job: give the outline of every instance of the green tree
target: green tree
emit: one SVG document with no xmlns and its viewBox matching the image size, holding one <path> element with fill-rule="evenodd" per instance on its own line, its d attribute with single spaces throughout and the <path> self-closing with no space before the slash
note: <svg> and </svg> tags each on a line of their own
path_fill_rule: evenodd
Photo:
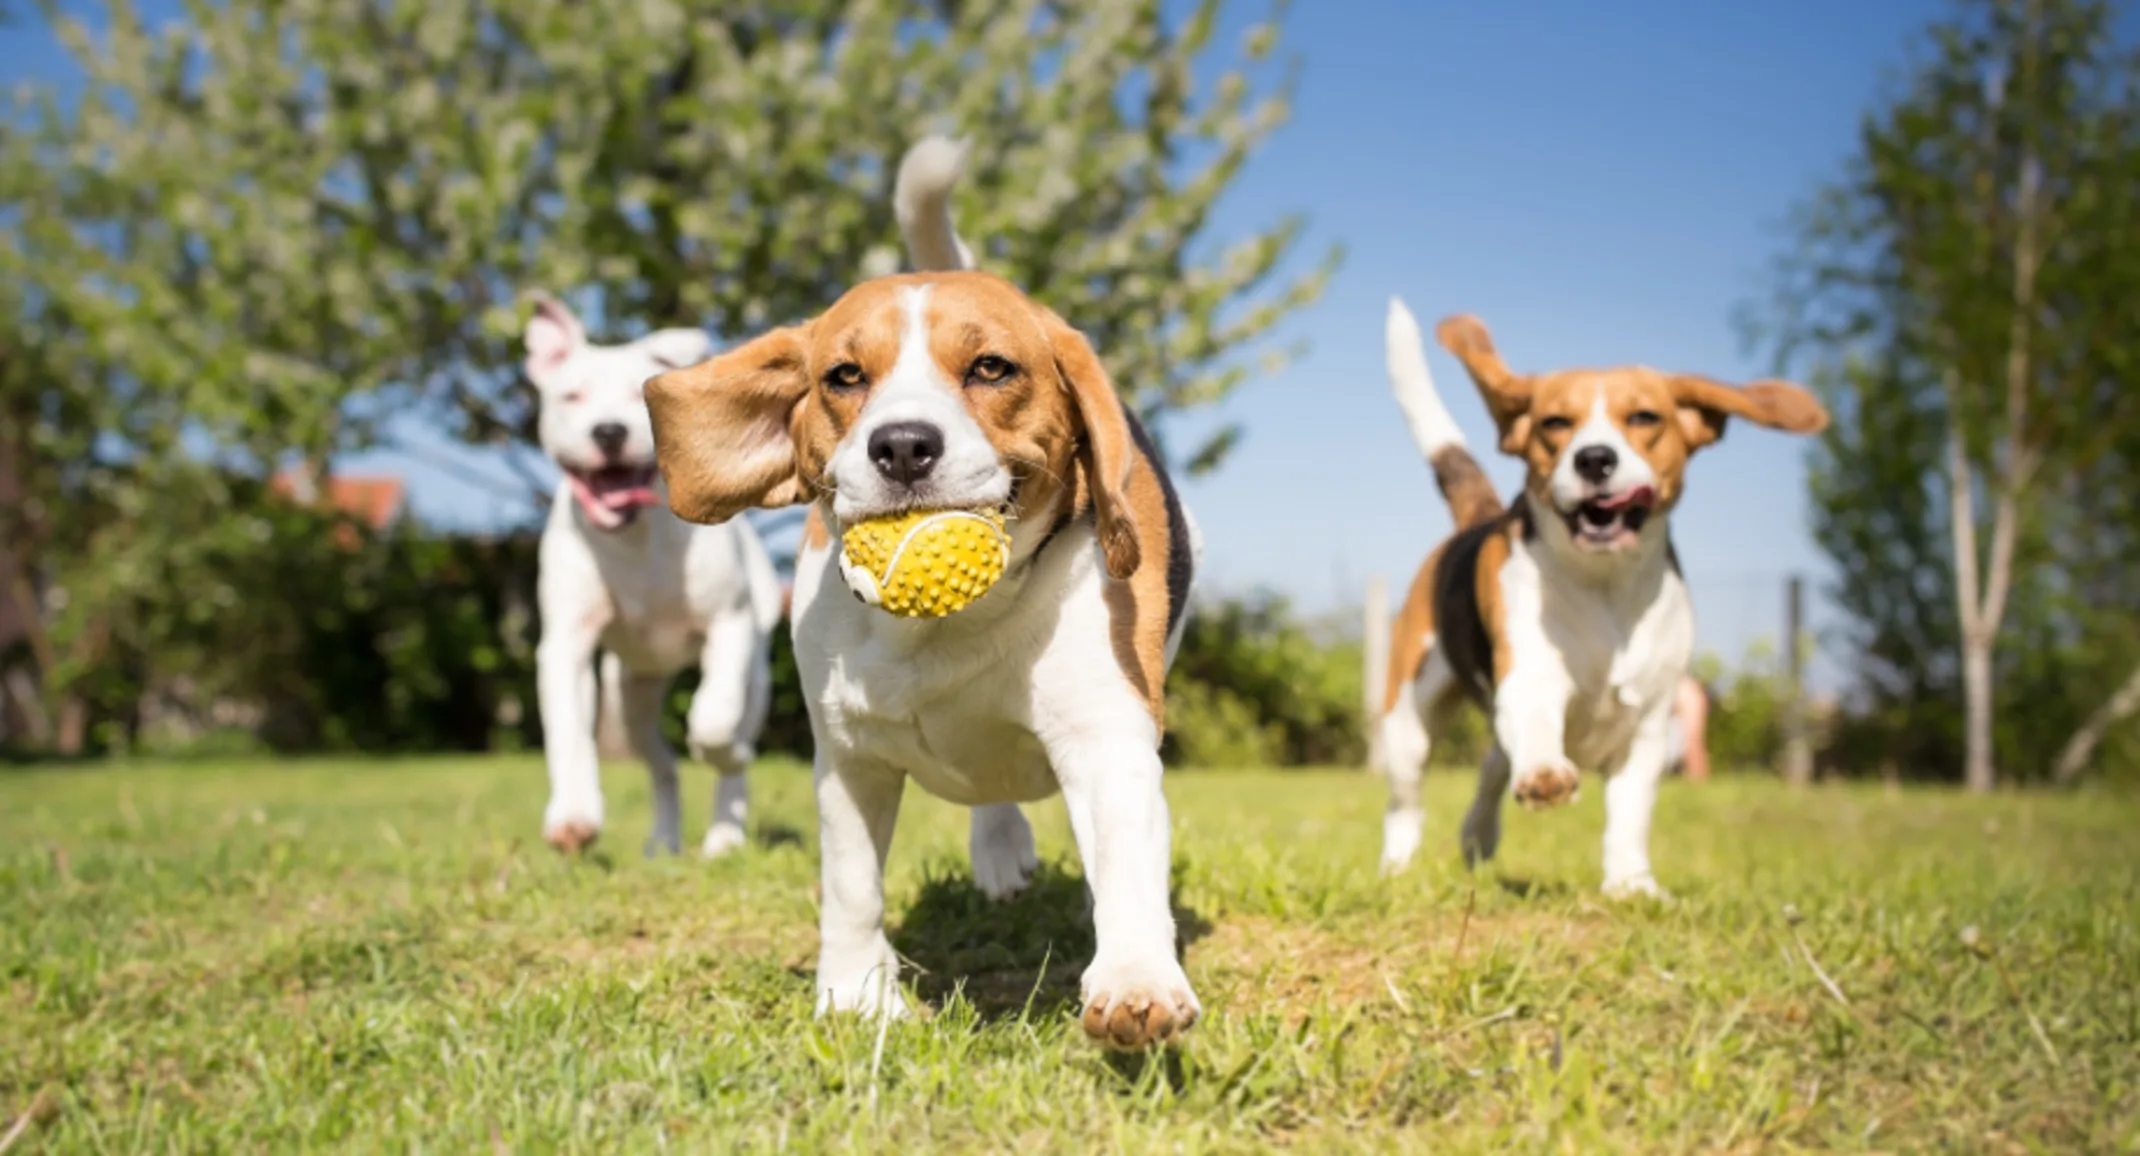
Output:
<svg viewBox="0 0 2140 1156">
<path fill-rule="evenodd" d="M 524 435 L 530 399 L 512 387 L 524 295 L 540 288 L 582 294 L 613 330 L 700 323 L 731 336 L 814 312 L 853 281 L 899 260 L 887 188 L 893 161 L 922 131 L 941 124 L 976 142 L 960 220 L 988 267 L 1024 285 L 1091 334 L 1133 402 L 1154 416 L 1218 400 L 1250 369 L 1241 355 L 1323 284 L 1323 270 L 1278 275 L 1303 226 L 1297 217 L 1228 243 L 1208 235 L 1207 217 L 1251 153 L 1286 119 L 1290 89 L 1273 24 L 1250 30 L 1233 65 L 1198 84 L 1221 8 L 1212 0 L 1171 21 L 1159 1 L 937 3 L 804 0 L 740 5 L 668 0 L 619 8 L 557 0 L 361 0 L 190 4 L 183 19 L 152 29 L 122 0 L 99 37 L 70 20 L 59 24 L 87 83 L 73 108 L 45 105 L 39 162 L 46 175 L 27 228 L 35 254 L 70 272 L 42 289 L 93 319 L 98 345 L 137 377 L 184 394 L 191 416 L 220 440 L 265 455 L 369 443 L 380 417 L 415 404 L 479 443 Z M 1230 433 L 1187 456 L 1214 465 Z"/>
<path fill-rule="evenodd" d="M 621 7 L 556 0 L 200 0 L 153 26 L 132 0 L 113 0 L 98 27 L 50 16 L 84 83 L 70 101 L 33 90 L 9 149 L 4 259 L 25 331 L 40 333 L 42 367 L 9 397 L 37 397 L 42 463 L 89 463 L 72 474 L 31 468 L 32 498 L 59 509 L 95 475 L 112 516 L 136 527 L 165 470 L 205 462 L 252 478 L 289 461 L 317 475 L 335 453 L 389 442 L 415 424 L 482 446 L 531 442 L 532 398 L 516 377 L 525 300 L 535 290 L 569 294 L 613 336 L 665 325 L 706 325 L 728 338 L 819 310 L 850 283 L 900 262 L 888 184 L 897 157 L 925 131 L 950 130 L 973 140 L 958 216 L 983 265 L 1020 283 L 1086 331 L 1165 445 L 1169 414 L 1218 401 L 1251 371 L 1283 363 L 1272 329 L 1320 290 L 1335 259 L 1296 261 L 1303 220 L 1290 216 L 1241 237 L 1214 236 L 1209 216 L 1253 152 L 1286 120 L 1293 77 L 1272 21 L 1221 47 L 1219 0 L 1182 9 L 1156 1 L 655 0 Z M 77 618 L 98 620 L 80 599 L 170 596 L 125 579 L 164 570 L 137 566 L 71 591 Z M 1192 470 L 1217 466 L 1238 433 L 1229 428 L 1175 455 Z M 100 574 L 90 550 L 118 547 L 84 523 L 69 546 L 77 573 Z M 259 489 L 237 487 L 208 500 L 256 501 Z"/>
<path fill-rule="evenodd" d="M 1966 0 L 1926 34 L 1923 53 L 1896 96 L 1867 116 L 1846 175 L 1809 206 L 1779 294 L 1778 351 L 1826 387 L 1840 417 L 1817 453 L 1814 480 L 1819 540 L 1840 565 L 1839 601 L 1857 618 L 1878 691 L 1892 701 L 1960 691 L 1962 778 L 1976 791 L 1994 786 L 2000 678 L 2041 663 L 2001 661 L 2018 632 L 2064 647 L 2100 617 L 2058 600 L 2080 576 L 2061 506 L 2083 471 L 2114 452 L 2133 407 L 2110 398 L 2129 353 L 2136 298 L 2130 268 L 2140 257 L 2130 186 L 2140 170 L 2140 89 L 2130 54 L 2116 43 L 2112 9 L 2093 0 Z"/>
</svg>

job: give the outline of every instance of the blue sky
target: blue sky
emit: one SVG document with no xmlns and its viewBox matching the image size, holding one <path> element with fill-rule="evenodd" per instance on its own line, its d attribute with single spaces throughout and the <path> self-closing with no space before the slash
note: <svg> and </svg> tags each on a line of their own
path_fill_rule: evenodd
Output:
<svg viewBox="0 0 2140 1156">
<path fill-rule="evenodd" d="M 1219 587 L 1275 586 L 1314 606 L 1342 605 L 1372 573 L 1401 589 L 1450 520 L 1389 396 L 1380 340 L 1388 296 L 1399 293 L 1425 322 L 1456 311 L 1481 315 L 1515 369 L 1638 362 L 1744 380 L 1772 369 L 1763 352 L 1746 348 L 1732 322 L 1738 306 L 1761 295 L 1767 266 L 1783 249 L 1790 209 L 1840 169 L 1862 115 L 1910 55 L 1914 32 L 1947 10 L 1930 0 L 1758 4 L 1687 0 L 1531 0 L 1521 4 L 1378 1 L 1294 4 L 1286 41 L 1305 63 L 1295 120 L 1246 171 L 1214 228 L 1243 230 L 1295 207 L 1312 215 L 1311 250 L 1336 239 L 1349 255 L 1324 298 L 1291 324 L 1313 349 L 1283 375 L 1251 382 L 1218 410 L 1249 432 L 1221 473 L 1185 486 L 1209 542 L 1209 575 Z M 1777 637 L 1786 575 L 1802 572 L 1817 588 L 1825 567 L 1807 532 L 1803 442 L 1740 424 L 1692 465 L 1689 492 L 1672 525 L 1697 605 L 1704 647 L 1735 657 L 1756 637 Z M 1519 484 L 1520 468 L 1494 454 L 1485 411 L 1454 360 L 1434 348 L 1429 360 L 1459 422 L 1505 491 Z M 1836 686 L 1842 673 L 1824 661 L 1817 680 Z"/>
<path fill-rule="evenodd" d="M 1302 265 L 1338 241 L 1348 256 L 1321 302 L 1289 319 L 1283 335 L 1308 341 L 1308 355 L 1279 375 L 1254 379 L 1219 407 L 1181 421 L 1176 445 L 1225 420 L 1244 423 L 1248 435 L 1219 473 L 1184 485 L 1206 535 L 1209 589 L 1277 588 L 1317 611 L 1352 604 L 1369 574 L 1400 588 L 1450 522 L 1389 397 L 1380 348 L 1387 298 L 1400 293 L 1426 322 L 1458 310 L 1480 314 L 1517 370 L 1633 361 L 1744 380 L 1770 368 L 1731 325 L 1736 307 L 1762 293 L 1764 270 L 1786 243 L 1787 213 L 1842 164 L 1861 115 L 1907 58 L 1914 32 L 1947 9 L 1939 0 L 1802 0 L 1789 4 L 1718 3 L 1713 0 L 1471 0 L 1302 0 L 1287 16 L 1285 43 L 1303 65 L 1293 121 L 1251 163 L 1211 224 L 1215 236 L 1237 235 L 1299 210 L 1311 219 Z M 1701 618 L 1703 646 L 1734 657 L 1754 638 L 1776 636 L 1785 576 L 1802 572 L 1818 586 L 1824 564 L 1806 533 L 1804 443 L 1742 425 L 1696 462 L 1673 530 Z M 435 463 L 462 451 L 435 445 L 416 458 L 382 452 L 348 464 L 406 473 L 420 514 L 440 524 L 486 524 L 514 516 L 517 507 Z M 1518 484 L 1516 465 L 1493 454 L 1483 409 L 1454 362 L 1436 348 L 1430 361 L 1458 419 L 1505 490 Z M 0 33 L 0 75 L 53 77 L 49 38 L 34 18 Z M 1836 685 L 1841 673 L 1825 661 L 1818 681 Z M 1262 6 L 1236 0 L 1244 25 Z"/>
</svg>

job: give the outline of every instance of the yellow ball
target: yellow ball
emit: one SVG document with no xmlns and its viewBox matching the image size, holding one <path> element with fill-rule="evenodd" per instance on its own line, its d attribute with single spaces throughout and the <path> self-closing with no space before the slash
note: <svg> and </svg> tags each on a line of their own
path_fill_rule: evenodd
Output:
<svg viewBox="0 0 2140 1156">
<path fill-rule="evenodd" d="M 1009 540 L 1000 511 L 914 511 L 860 522 L 847 528 L 842 539 L 848 582 L 861 598 L 894 614 L 909 617 L 941 617 L 959 611 L 983 595 L 1002 575 L 1009 559 Z"/>
</svg>

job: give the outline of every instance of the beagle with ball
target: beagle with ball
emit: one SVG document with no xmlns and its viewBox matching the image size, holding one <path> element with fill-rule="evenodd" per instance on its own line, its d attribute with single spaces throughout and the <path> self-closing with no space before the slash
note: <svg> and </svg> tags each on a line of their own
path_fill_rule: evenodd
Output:
<svg viewBox="0 0 2140 1156">
<path fill-rule="evenodd" d="M 822 867 L 817 1010 L 903 1016 L 897 957 L 885 935 L 882 871 L 906 781 L 972 809 L 970 844 L 978 886 L 996 899 L 1020 892 L 1037 866 L 1032 834 L 1018 805 L 1062 792 L 1093 898 L 1097 953 L 1082 976 L 1084 1030 L 1099 1041 L 1126 1049 L 1168 1041 L 1194 1024 L 1200 1007 L 1179 961 L 1169 896 L 1170 830 L 1159 755 L 1166 674 L 1187 607 L 1199 540 L 1152 446 L 1084 336 L 1006 281 L 974 270 L 944 207 L 961 158 L 949 141 L 927 140 L 910 155 L 898 175 L 898 214 L 917 264 L 944 270 L 880 277 L 853 288 L 812 321 L 769 332 L 701 365 L 666 372 L 647 386 L 660 465 L 674 510 L 692 522 L 719 523 L 750 507 L 813 503 L 794 582 L 792 630 L 815 742 Z M 847 527 L 916 510 L 994 510 L 1008 518 L 1005 573 L 973 604 L 941 618 L 904 618 L 861 600 L 840 561 Z"/>
<path fill-rule="evenodd" d="M 1387 871 L 1407 866 L 1421 842 L 1420 786 L 1438 707 L 1466 697 L 1490 713 L 1493 741 L 1460 835 L 1467 864 L 1494 856 L 1504 792 L 1529 808 L 1549 808 L 1575 798 L 1582 768 L 1603 772 L 1605 783 L 1604 888 L 1609 895 L 1661 895 L 1647 853 L 1655 787 L 1667 764 L 1674 697 L 1693 653 L 1694 617 L 1667 530 L 1690 456 L 1720 439 L 1733 416 L 1790 433 L 1814 434 L 1827 426 L 1827 413 L 1809 393 L 1794 385 L 1766 380 L 1737 388 L 1700 376 L 1629 367 L 1519 375 L 1505 365 L 1480 321 L 1454 316 L 1437 326 L 1439 342 L 1465 366 L 1495 419 L 1500 449 L 1527 465 L 1523 490 L 1505 507 L 1466 446 L 1430 378 L 1418 325 L 1401 301 L 1391 301 L 1386 356 L 1396 398 L 1452 512 L 1458 529 L 1429 556 L 1411 586 L 1394 626 L 1379 733 L 1379 762 L 1391 785 L 1381 861 Z"/>
</svg>

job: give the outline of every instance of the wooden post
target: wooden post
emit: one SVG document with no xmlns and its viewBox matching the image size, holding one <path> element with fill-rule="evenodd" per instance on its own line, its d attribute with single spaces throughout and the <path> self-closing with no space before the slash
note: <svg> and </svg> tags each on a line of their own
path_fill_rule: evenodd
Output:
<svg viewBox="0 0 2140 1156">
<path fill-rule="evenodd" d="M 1801 577 L 1794 574 L 1787 579 L 1784 647 L 1783 651 L 1786 685 L 1781 721 L 1783 730 L 1782 774 L 1786 782 L 1795 787 L 1809 786 L 1813 780 L 1813 763 L 1807 731 L 1807 722 L 1804 698 L 1803 582 Z"/>
<path fill-rule="evenodd" d="M 1363 714 L 1369 767 L 1380 768 L 1379 738 L 1382 691 L 1386 681 L 1391 625 L 1387 584 L 1380 576 L 1371 576 L 1365 588 L 1363 618 Z"/>
</svg>

